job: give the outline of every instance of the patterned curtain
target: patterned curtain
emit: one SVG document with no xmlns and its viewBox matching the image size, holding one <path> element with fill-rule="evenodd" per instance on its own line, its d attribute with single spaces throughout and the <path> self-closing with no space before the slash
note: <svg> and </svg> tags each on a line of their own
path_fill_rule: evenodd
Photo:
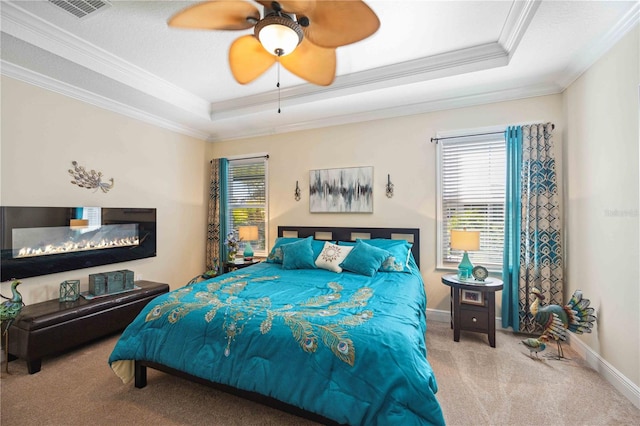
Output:
<svg viewBox="0 0 640 426">
<path fill-rule="evenodd" d="M 227 188 L 228 160 L 224 158 L 211 160 L 210 190 L 209 195 L 208 216 L 207 229 L 206 256 L 207 270 L 211 270 L 222 271 L 225 256 L 224 239 L 226 235 Z"/>
<path fill-rule="evenodd" d="M 512 240 L 505 243 L 505 263 L 503 267 L 503 276 L 505 283 L 503 294 L 503 327 L 513 326 L 514 332 L 533 333 L 541 331 L 528 309 L 535 298 L 531 293 L 531 289 L 535 287 L 541 291 L 547 304 L 563 305 L 563 271 L 561 229 L 561 223 L 553 146 L 551 134 L 553 127 L 551 123 L 522 126 L 521 133 L 516 130 L 513 135 L 508 135 L 508 156 L 511 164 L 508 170 L 507 188 L 509 193 L 507 199 L 506 235 L 510 236 Z M 518 140 L 521 144 L 521 159 L 516 151 L 511 158 L 509 151 L 509 144 L 518 151 Z"/>
</svg>

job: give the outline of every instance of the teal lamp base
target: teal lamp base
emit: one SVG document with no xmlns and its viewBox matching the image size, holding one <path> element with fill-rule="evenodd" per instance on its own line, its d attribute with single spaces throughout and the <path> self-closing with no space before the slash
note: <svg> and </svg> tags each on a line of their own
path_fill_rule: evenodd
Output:
<svg viewBox="0 0 640 426">
<path fill-rule="evenodd" d="M 245 242 L 245 247 L 243 255 L 244 260 L 249 261 L 253 259 L 254 252 L 253 251 L 252 247 L 249 242 Z"/>
<path fill-rule="evenodd" d="M 458 267 L 458 279 L 462 280 L 466 280 L 471 279 L 472 275 L 473 266 L 469 259 L 467 252 L 465 251 L 462 259 Z"/>
</svg>

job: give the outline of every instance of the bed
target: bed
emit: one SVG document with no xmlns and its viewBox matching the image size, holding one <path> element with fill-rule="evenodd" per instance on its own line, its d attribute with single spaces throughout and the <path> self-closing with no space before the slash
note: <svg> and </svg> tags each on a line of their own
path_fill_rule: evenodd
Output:
<svg viewBox="0 0 640 426">
<path fill-rule="evenodd" d="M 281 227 L 267 261 L 175 290 L 152 301 L 127 328 L 117 342 L 109 359 L 110 368 L 126 383 L 134 381 L 137 388 L 147 386 L 147 368 L 153 368 L 225 390 L 325 424 L 378 425 L 445 424 L 436 396 L 437 382 L 426 357 L 426 297 L 419 269 L 419 229 L 371 228 Z"/>
</svg>

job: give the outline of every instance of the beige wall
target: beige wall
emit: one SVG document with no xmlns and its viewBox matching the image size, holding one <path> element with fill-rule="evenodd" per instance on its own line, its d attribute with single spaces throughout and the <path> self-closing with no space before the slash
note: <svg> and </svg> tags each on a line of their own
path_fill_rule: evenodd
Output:
<svg viewBox="0 0 640 426">
<path fill-rule="evenodd" d="M 556 153 L 561 156 L 562 109 L 561 94 L 487 105 L 300 132 L 212 144 L 209 148 L 210 158 L 265 152 L 269 153 L 269 240 L 273 242 L 279 225 L 356 226 L 383 227 L 415 227 L 421 229 L 421 270 L 425 281 L 429 308 L 449 312 L 449 288 L 441 284 L 440 276 L 446 271 L 436 271 L 436 145 L 429 140 L 439 131 L 474 129 L 490 126 L 549 121 L 556 124 Z M 308 182 L 309 170 L 316 169 L 348 167 L 374 166 L 374 214 L 309 214 Z M 395 187 L 395 196 L 389 200 L 384 193 L 388 173 Z M 302 190 L 302 199 L 297 203 L 293 196 L 296 179 Z"/>
<path fill-rule="evenodd" d="M 564 106 L 567 124 L 564 148 L 565 170 L 565 220 L 568 224 L 566 254 L 568 290 L 582 289 L 597 310 L 598 319 L 594 334 L 580 336 L 581 340 L 633 382 L 636 386 L 640 386 L 640 349 L 639 190 L 639 159 L 638 102 L 640 78 L 639 59 L 639 31 L 637 26 L 565 91 Z"/>
<path fill-rule="evenodd" d="M 1 204 L 17 206 L 84 206 L 119 207 L 153 207 L 157 209 L 158 230 L 157 257 L 141 260 L 25 279 L 20 287 L 26 304 L 30 304 L 58 297 L 60 282 L 67 279 L 81 279 L 81 291 L 86 289 L 89 273 L 129 268 L 145 279 L 168 283 L 174 288 L 184 284 L 204 268 L 205 193 L 204 182 L 208 162 L 205 158 L 206 142 L 161 129 L 13 79 L 2 77 L 1 177 Z M 71 184 L 68 172 L 72 160 L 115 179 L 115 187 L 109 193 L 83 189 Z M 11 294 L 7 282 L 2 284 L 2 295 Z"/>
<path fill-rule="evenodd" d="M 273 242 L 278 224 L 417 227 L 421 229 L 422 274 L 425 279 L 429 309 L 449 312 L 449 290 L 439 282 L 442 271 L 435 270 L 436 224 L 435 144 L 428 142 L 437 132 L 533 122 L 553 122 L 563 204 L 567 274 L 565 298 L 580 287 L 596 308 L 599 317 L 593 334 L 579 337 L 598 355 L 638 386 L 640 382 L 640 328 L 638 197 L 638 86 L 640 79 L 638 64 L 638 32 L 637 28 L 562 94 L 258 138 L 210 144 L 133 120 L 9 78 L 2 77 L 2 123 L 0 159 L 0 204 L 5 205 L 92 205 L 110 207 L 157 207 L 159 226 L 158 257 L 117 265 L 134 271 L 147 279 L 168 282 L 176 289 L 204 269 L 204 239 L 208 166 L 210 158 L 265 152 L 269 154 L 269 240 Z M 374 214 L 310 214 L 308 210 L 308 170 L 354 166 L 374 166 Z M 84 287 L 89 273 L 114 269 L 108 266 L 26 279 L 21 287 L 27 304 L 57 297 L 59 283 L 66 279 L 81 279 Z M 70 184 L 67 170 L 72 159 L 102 172 L 108 177 L 115 177 L 116 187 L 107 194 L 84 190 Z M 383 188 L 388 173 L 395 185 L 395 197 L 386 199 Z M 302 189 L 302 199 L 297 203 L 292 196 L 297 179 Z M 8 283 L 1 284 L 2 294 L 8 294 Z"/>
</svg>

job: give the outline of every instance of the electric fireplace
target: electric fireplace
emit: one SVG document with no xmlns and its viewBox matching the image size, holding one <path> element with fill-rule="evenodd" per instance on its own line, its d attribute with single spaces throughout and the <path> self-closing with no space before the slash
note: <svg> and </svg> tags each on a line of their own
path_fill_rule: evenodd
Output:
<svg viewBox="0 0 640 426">
<path fill-rule="evenodd" d="M 1 281 L 24 278 L 145 258 L 156 256 L 156 209 L 152 208 L 51 207 L 0 207 L 1 249 Z"/>
</svg>

